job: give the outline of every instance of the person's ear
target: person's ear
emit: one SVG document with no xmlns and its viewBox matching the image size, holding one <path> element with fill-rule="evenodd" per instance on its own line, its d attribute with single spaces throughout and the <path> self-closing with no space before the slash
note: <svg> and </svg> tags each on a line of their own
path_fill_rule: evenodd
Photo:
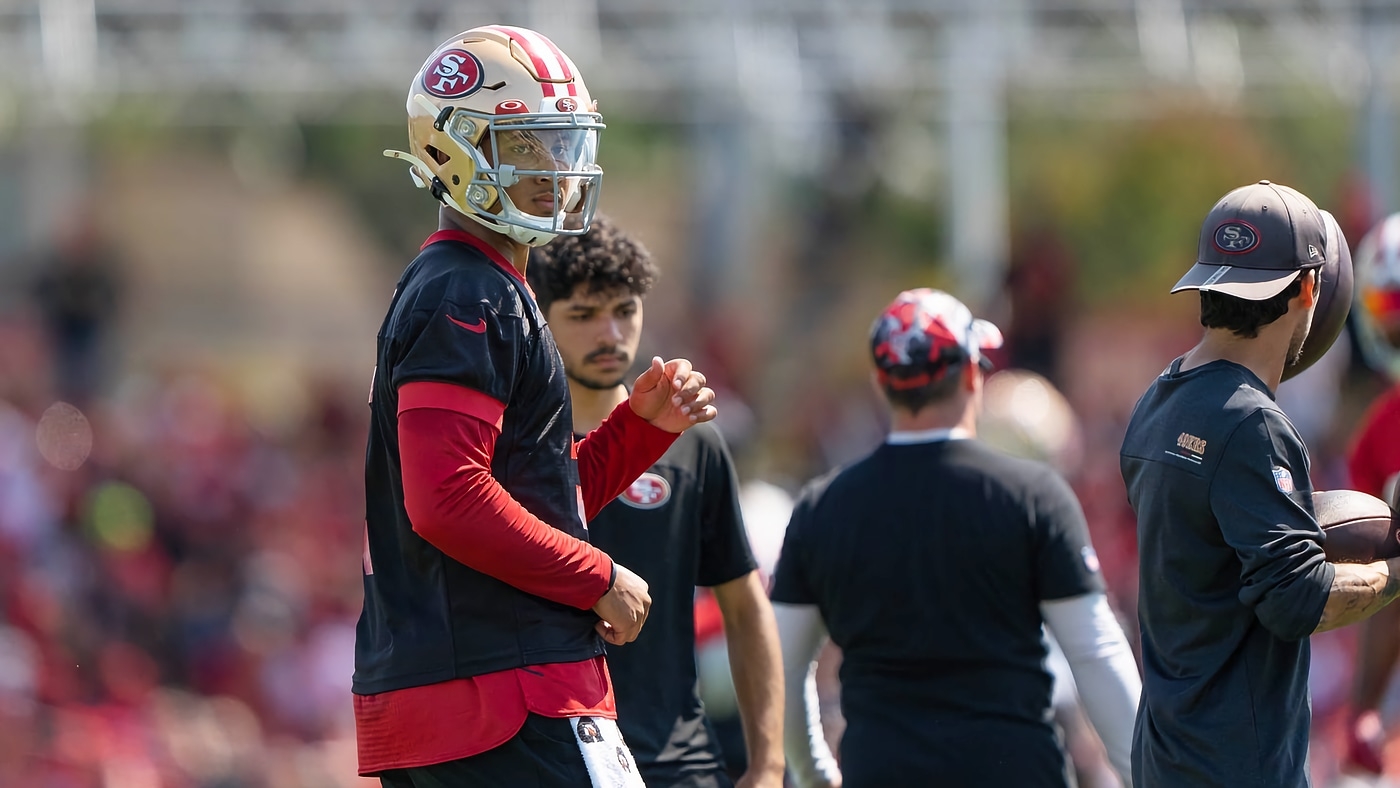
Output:
<svg viewBox="0 0 1400 788">
<path fill-rule="evenodd" d="M 1310 308 L 1316 303 L 1318 296 L 1318 281 L 1319 274 L 1317 269 L 1311 269 L 1304 272 L 1299 297 L 1304 308 Z"/>
</svg>

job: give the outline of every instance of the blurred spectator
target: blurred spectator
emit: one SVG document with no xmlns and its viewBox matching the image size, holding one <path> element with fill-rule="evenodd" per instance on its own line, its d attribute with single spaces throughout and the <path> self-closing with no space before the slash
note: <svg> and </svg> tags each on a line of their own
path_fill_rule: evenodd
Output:
<svg viewBox="0 0 1400 788">
<path fill-rule="evenodd" d="M 87 402 L 105 381 L 110 335 L 119 315 L 123 286 L 121 273 L 113 250 L 101 235 L 94 216 L 83 209 L 73 212 L 53 247 L 40 256 L 38 274 L 33 286 L 33 294 L 54 349 L 60 398 L 81 404 Z"/>
<path fill-rule="evenodd" d="M 1010 305 L 1011 317 L 1006 336 L 1007 365 L 1038 373 L 1052 381 L 1059 383 L 1059 355 L 1061 341 L 1072 303 L 1074 281 L 1073 260 L 1056 232 L 1047 226 L 1040 226 L 1016 234 L 1005 282 L 1005 291 Z"/>
<path fill-rule="evenodd" d="M 108 397 L 93 396 L 84 412 L 92 424 L 92 454 L 76 468 L 58 467 L 34 445 L 36 421 L 0 400 L 0 785 L 52 788 L 315 788 L 357 785 L 349 691 L 362 527 L 359 457 L 340 448 L 364 440 L 360 386 L 321 387 L 322 398 L 298 429 L 276 442 L 252 429 L 234 392 L 213 376 L 182 370 L 158 381 L 127 380 Z"/>
</svg>

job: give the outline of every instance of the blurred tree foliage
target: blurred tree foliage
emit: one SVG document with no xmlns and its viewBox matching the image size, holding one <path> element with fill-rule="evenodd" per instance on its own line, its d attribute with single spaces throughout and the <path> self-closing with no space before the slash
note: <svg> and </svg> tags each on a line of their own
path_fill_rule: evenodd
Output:
<svg viewBox="0 0 1400 788">
<path fill-rule="evenodd" d="M 1169 287 L 1192 260 L 1201 216 L 1228 189 L 1264 178 L 1295 186 L 1335 213 L 1344 177 L 1354 169 L 1356 111 L 1322 95 L 1298 103 L 1299 110 L 1253 115 L 1177 97 L 1163 97 L 1152 116 L 1116 119 L 1048 115 L 1011 99 L 1008 150 L 1012 233 L 1050 228 L 1069 252 L 1076 269 L 1076 295 L 1087 306 L 1115 303 L 1149 307 L 1162 301 Z M 87 129 L 95 157 L 137 150 L 192 149 L 237 159 L 239 147 L 267 148 L 268 166 L 290 168 L 289 177 L 312 179 L 342 196 L 386 250 L 413 249 L 437 224 L 429 196 L 414 188 L 403 165 L 380 157 L 381 150 L 406 146 L 405 132 L 388 98 L 364 98 L 350 117 L 384 117 L 384 122 L 323 121 L 294 124 L 268 122 L 277 114 L 232 96 L 197 106 L 156 101 L 127 101 L 112 107 Z M 843 222 L 853 229 L 852 245 L 889 262 L 896 276 L 939 271 L 946 254 L 946 189 L 911 195 L 862 177 L 873 186 L 859 198 L 843 202 Z M 682 123 L 634 122 L 617 112 L 609 116 L 599 155 L 605 171 L 629 178 L 657 177 L 687 155 L 688 136 Z M 774 207 L 775 219 L 794 227 L 806 220 L 815 185 L 799 179 L 770 191 L 786 204 Z M 850 167 L 870 164 L 842 159 L 822 169 L 818 179 L 853 178 Z M 686 183 L 668 183 L 682 194 Z M 300 150 L 277 153 L 291 144 Z"/>
<path fill-rule="evenodd" d="M 1354 160 L 1352 113 L 1324 103 L 1313 103 L 1311 113 L 1255 117 L 1221 112 L 1197 105 L 1164 105 L 1157 116 L 1131 121 L 1094 121 L 1013 115 L 1010 137 L 1011 207 L 1013 228 L 1049 225 L 1058 229 L 1076 265 L 1078 297 L 1087 305 L 1117 304 L 1149 308 L 1165 299 L 1171 286 L 1194 260 L 1200 223 L 1212 204 L 1232 188 L 1265 179 L 1287 184 L 1309 195 L 1324 209 L 1338 211 L 1334 203 Z"/>
<path fill-rule="evenodd" d="M 405 164 L 381 156 L 384 149 L 406 150 L 407 144 L 406 126 L 327 124 L 303 127 L 306 140 L 306 175 L 341 194 L 375 237 L 390 251 L 413 252 L 438 226 L 433 200 L 428 193 L 415 187 Z M 390 257 L 397 262 L 404 254 Z"/>
</svg>

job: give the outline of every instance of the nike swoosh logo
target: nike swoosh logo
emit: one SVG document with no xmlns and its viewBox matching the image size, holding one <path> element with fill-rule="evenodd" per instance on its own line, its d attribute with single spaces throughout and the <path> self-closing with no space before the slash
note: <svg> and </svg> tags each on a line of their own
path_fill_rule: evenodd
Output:
<svg viewBox="0 0 1400 788">
<path fill-rule="evenodd" d="M 473 324 L 466 323 L 455 318 L 447 314 L 447 318 L 453 323 L 458 326 L 474 333 L 483 334 L 486 329 L 486 324 L 483 318 L 479 318 L 477 322 Z"/>
</svg>

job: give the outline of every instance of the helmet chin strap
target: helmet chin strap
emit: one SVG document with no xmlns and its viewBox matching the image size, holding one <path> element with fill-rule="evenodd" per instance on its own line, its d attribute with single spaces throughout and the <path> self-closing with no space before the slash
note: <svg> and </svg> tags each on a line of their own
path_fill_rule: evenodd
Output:
<svg viewBox="0 0 1400 788">
<path fill-rule="evenodd" d="M 496 233 L 503 234 L 521 244 L 532 247 L 539 247 L 547 244 L 556 238 L 557 234 L 524 226 L 505 223 L 491 216 L 473 211 L 462 211 L 458 209 L 460 213 Z"/>
<path fill-rule="evenodd" d="M 502 234 L 521 244 L 532 247 L 544 246 L 554 240 L 559 234 L 526 225 L 502 221 L 493 215 L 464 207 L 452 196 L 435 176 L 428 180 L 423 176 L 432 172 L 421 159 L 406 152 L 394 150 L 383 150 L 383 156 L 406 161 L 410 166 L 410 175 L 417 187 L 428 189 L 444 204 L 492 231 Z M 499 182 L 491 184 L 497 191 L 502 211 L 517 215 L 523 214 L 511 202 L 504 188 L 519 181 L 512 166 L 504 165 L 499 174 Z"/>
</svg>

